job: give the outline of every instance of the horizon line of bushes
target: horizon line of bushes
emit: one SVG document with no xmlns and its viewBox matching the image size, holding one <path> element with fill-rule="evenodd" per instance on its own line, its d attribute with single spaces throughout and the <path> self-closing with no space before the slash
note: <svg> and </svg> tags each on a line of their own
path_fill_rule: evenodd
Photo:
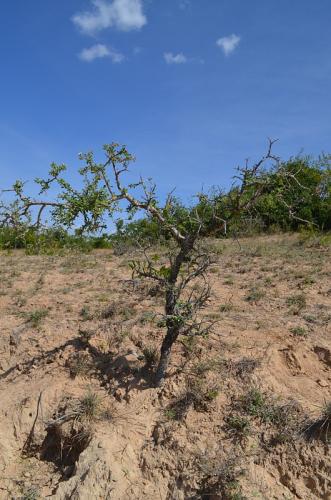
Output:
<svg viewBox="0 0 331 500">
<path fill-rule="evenodd" d="M 254 184 L 247 192 L 247 209 L 236 216 L 235 205 L 238 189 L 235 185 L 226 192 L 214 187 L 208 195 L 199 194 L 197 203 L 190 207 L 185 206 L 178 198 L 172 207 L 170 216 L 178 226 L 187 224 L 187 214 L 196 214 L 203 222 L 202 236 L 226 237 L 237 235 L 248 235 L 260 233 L 295 232 L 304 227 L 321 231 L 331 231 L 331 155 L 323 155 L 316 159 L 308 157 L 295 157 L 282 164 L 289 177 L 293 176 L 296 181 L 284 185 L 286 178 L 272 171 L 268 189 L 251 211 L 249 206 L 255 195 Z M 62 227 L 46 227 L 38 229 L 24 225 L 17 227 L 7 226 L 0 228 L 0 249 L 23 249 L 31 253 L 54 251 L 66 248 L 75 248 L 85 251 L 101 248 L 121 247 L 127 245 L 134 245 L 136 241 L 148 241 L 152 243 L 162 240 L 167 240 L 168 236 L 155 221 L 148 217 L 128 222 L 118 220 L 115 233 L 99 235 L 83 235 L 78 232 L 71 234 Z M 281 192 L 283 196 L 277 196 Z"/>
</svg>

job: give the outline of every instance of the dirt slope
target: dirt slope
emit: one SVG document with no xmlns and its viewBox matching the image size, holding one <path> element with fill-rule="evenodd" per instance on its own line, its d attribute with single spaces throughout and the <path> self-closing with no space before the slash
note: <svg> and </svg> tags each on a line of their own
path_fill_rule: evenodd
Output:
<svg viewBox="0 0 331 500">
<path fill-rule="evenodd" d="M 168 379 L 161 390 L 151 386 L 155 350 L 163 333 L 154 315 L 162 310 L 162 298 L 153 285 L 131 280 L 128 268 L 129 255 L 115 256 L 109 251 L 48 256 L 27 256 L 20 252 L 0 254 L 0 499 L 196 499 L 200 498 L 331 499 L 331 465 L 328 428 L 311 425 L 320 418 L 327 403 L 331 401 L 331 361 L 330 322 L 331 318 L 330 249 L 319 242 L 303 243 L 298 236 L 271 236 L 233 242 L 209 241 L 218 257 L 209 274 L 213 295 L 203 315 L 218 322 L 209 338 L 181 342 L 176 346 Z"/>
</svg>

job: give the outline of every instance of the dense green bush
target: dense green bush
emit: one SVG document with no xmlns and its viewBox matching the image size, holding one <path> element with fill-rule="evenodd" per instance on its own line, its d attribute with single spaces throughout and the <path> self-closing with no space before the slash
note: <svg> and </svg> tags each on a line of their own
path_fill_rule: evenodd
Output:
<svg viewBox="0 0 331 500">
<path fill-rule="evenodd" d="M 236 205 L 238 194 L 238 189 L 235 185 L 227 192 L 212 193 L 213 204 L 209 202 L 210 198 L 201 196 L 196 208 L 205 218 L 205 234 L 224 234 L 224 222 L 226 221 L 228 234 L 245 232 L 247 234 L 258 232 L 295 231 L 308 224 L 320 230 L 331 230 L 331 155 L 324 155 L 316 160 L 306 157 L 297 157 L 281 164 L 275 171 L 270 173 L 268 177 L 268 187 L 256 203 L 252 203 L 256 194 L 256 187 L 253 183 L 251 188 L 246 190 L 246 209 L 236 212 Z"/>
<path fill-rule="evenodd" d="M 96 248 L 110 248 L 112 245 L 109 235 L 104 235 L 97 237 L 74 234 L 70 234 L 62 228 L 45 228 L 37 231 L 36 229 L 22 226 L 18 228 L 4 227 L 0 229 L 0 250 L 26 249 L 24 250 L 30 254 L 44 253 L 49 254 L 54 253 L 63 249 L 75 249 L 86 252 Z"/>
<path fill-rule="evenodd" d="M 325 156 L 316 161 L 306 158 L 295 158 L 290 160 L 283 165 L 284 170 L 288 173 L 288 177 L 279 177 L 276 172 L 272 177 L 271 184 L 268 192 L 258 203 L 255 208 L 257 216 L 262 220 L 266 229 L 275 225 L 284 230 L 297 230 L 307 221 L 322 230 L 327 230 L 331 229 L 331 179 L 330 156 Z M 296 177 L 296 181 L 291 181 L 292 175 Z M 282 190 L 282 199 L 278 194 Z"/>
</svg>

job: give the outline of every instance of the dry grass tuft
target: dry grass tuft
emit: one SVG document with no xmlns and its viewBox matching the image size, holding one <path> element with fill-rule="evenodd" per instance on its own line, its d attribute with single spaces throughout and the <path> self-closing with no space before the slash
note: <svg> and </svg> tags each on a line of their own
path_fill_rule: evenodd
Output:
<svg viewBox="0 0 331 500">
<path fill-rule="evenodd" d="M 331 401 L 327 403 L 326 402 L 320 416 L 314 421 L 310 421 L 308 425 L 304 429 L 304 434 L 309 440 L 313 439 L 317 439 L 329 443 L 331 442 Z"/>
</svg>

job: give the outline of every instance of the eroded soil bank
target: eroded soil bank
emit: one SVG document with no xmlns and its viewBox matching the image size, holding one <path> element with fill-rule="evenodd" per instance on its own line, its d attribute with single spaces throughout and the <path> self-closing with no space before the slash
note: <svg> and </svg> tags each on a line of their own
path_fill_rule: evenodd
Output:
<svg viewBox="0 0 331 500">
<path fill-rule="evenodd" d="M 129 255 L 115 256 L 110 251 L 46 256 L 27 256 L 20 252 L 0 255 L 0 499 L 7 499 L 191 499 L 208 498 L 241 499 L 331 499 L 331 466 L 325 408 L 331 401 L 331 379 L 330 322 L 331 316 L 330 249 L 317 242 L 302 242 L 298 236 L 274 236 L 242 240 L 240 248 L 236 242 L 209 241 L 217 255 L 217 261 L 209 271 L 212 296 L 202 315 L 218 321 L 208 339 L 182 339 L 175 348 L 169 376 L 163 389 L 152 388 L 152 374 L 163 329 L 157 326 L 157 313 L 162 312 L 162 296 L 152 283 L 132 281 L 128 267 Z"/>
</svg>

